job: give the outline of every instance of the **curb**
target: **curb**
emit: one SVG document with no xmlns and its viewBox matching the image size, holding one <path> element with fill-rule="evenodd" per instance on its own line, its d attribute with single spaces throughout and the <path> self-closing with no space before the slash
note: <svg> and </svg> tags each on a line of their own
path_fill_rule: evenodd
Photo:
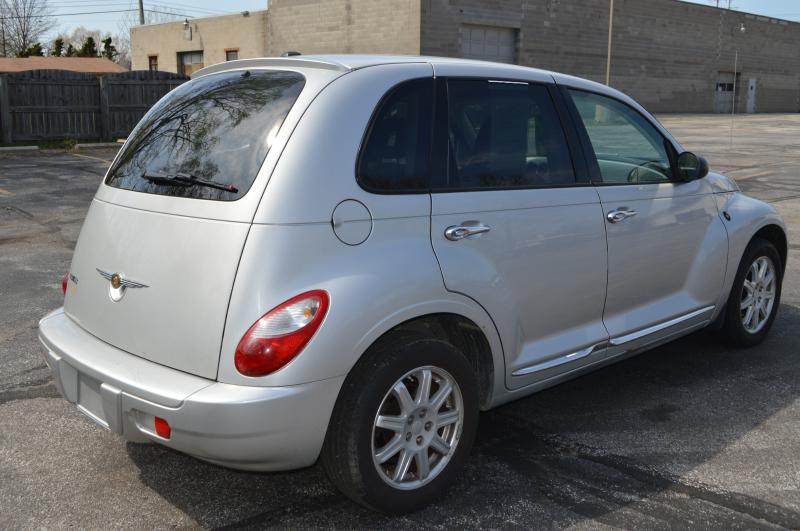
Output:
<svg viewBox="0 0 800 531">
<path fill-rule="evenodd" d="M 75 145 L 76 150 L 86 149 L 101 148 L 119 148 L 121 143 L 113 142 L 106 142 L 104 143 L 80 143 Z"/>
<path fill-rule="evenodd" d="M 10 146 L 8 147 L 0 147 L 0 153 L 19 152 L 36 151 L 40 150 L 38 146 Z"/>
</svg>

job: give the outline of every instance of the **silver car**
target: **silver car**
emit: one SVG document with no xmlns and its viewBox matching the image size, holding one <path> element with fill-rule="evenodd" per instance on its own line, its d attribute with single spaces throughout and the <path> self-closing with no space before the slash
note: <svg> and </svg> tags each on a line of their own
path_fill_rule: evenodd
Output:
<svg viewBox="0 0 800 531">
<path fill-rule="evenodd" d="M 743 195 L 732 180 L 709 171 L 705 160 L 688 152 L 641 106 L 620 92 L 584 79 L 522 67 L 456 59 L 365 56 L 301 56 L 234 61 L 206 68 L 158 102 L 140 122 L 112 164 L 89 209 L 64 284 L 65 306 L 44 317 L 39 325 L 46 358 L 63 396 L 99 425 L 134 441 L 151 441 L 226 467 L 260 471 L 296 469 L 320 461 L 333 483 L 354 500 L 381 511 L 402 512 L 425 505 L 452 482 L 467 459 L 481 412 L 705 327 L 735 346 L 752 346 L 765 338 L 777 312 L 787 248 L 784 224 L 771 206 Z"/>
</svg>

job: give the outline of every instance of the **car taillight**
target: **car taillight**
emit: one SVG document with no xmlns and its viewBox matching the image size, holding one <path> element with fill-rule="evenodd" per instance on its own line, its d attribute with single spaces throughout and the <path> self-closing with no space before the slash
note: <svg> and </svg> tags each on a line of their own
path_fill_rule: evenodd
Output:
<svg viewBox="0 0 800 531">
<path fill-rule="evenodd" d="M 237 347 L 235 354 L 235 367 L 242 375 L 255 377 L 267 375 L 283 367 L 298 355 L 316 332 L 325 316 L 329 305 L 329 297 L 325 291 L 316 290 L 301 294 L 279 305 L 264 315 L 244 334 Z"/>
<path fill-rule="evenodd" d="M 65 296 L 66 294 L 69 277 L 69 272 L 65 273 L 62 279 L 62 291 Z"/>
</svg>

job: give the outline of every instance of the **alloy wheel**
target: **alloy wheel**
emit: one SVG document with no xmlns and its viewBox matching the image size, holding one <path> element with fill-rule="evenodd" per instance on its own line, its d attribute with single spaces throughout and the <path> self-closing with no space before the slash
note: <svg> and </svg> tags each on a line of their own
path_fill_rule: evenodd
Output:
<svg viewBox="0 0 800 531">
<path fill-rule="evenodd" d="M 392 487 L 403 490 L 412 490 L 427 484 L 440 474 L 454 454 L 460 438 L 464 417 L 464 409 L 461 391 L 456 380 L 445 370 L 432 366 L 424 366 L 410 371 L 396 381 L 383 398 L 374 420 L 372 435 L 372 450 L 373 462 L 381 478 Z"/>
<path fill-rule="evenodd" d="M 749 334 L 755 334 L 762 330 L 766 324 L 772 312 L 776 296 L 777 276 L 775 267 L 771 259 L 766 256 L 760 256 L 750 265 L 744 280 L 740 302 L 740 316 L 743 327 Z"/>
</svg>

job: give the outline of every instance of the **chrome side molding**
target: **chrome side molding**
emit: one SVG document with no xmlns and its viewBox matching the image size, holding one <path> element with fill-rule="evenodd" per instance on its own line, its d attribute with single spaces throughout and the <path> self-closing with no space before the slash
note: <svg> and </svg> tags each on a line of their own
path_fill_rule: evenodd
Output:
<svg viewBox="0 0 800 531">
<path fill-rule="evenodd" d="M 699 309 L 675 318 L 623 336 L 612 338 L 607 342 L 602 342 L 572 353 L 555 358 L 533 365 L 519 369 L 513 372 L 511 376 L 522 376 L 548 369 L 585 358 L 595 352 L 606 349 L 610 346 L 619 346 L 642 338 L 669 328 L 714 310 L 714 305 Z"/>
<path fill-rule="evenodd" d="M 607 348 L 608 345 L 605 341 L 588 347 L 584 349 L 540 363 L 513 371 L 512 376 L 522 376 L 579 360 L 586 357 L 595 352 Z"/>
<path fill-rule="evenodd" d="M 619 346 L 658 332 L 676 325 L 699 316 L 705 313 L 713 311 L 715 307 L 714 305 L 696 310 L 665 322 L 660 323 L 638 331 L 610 339 L 609 342 L 612 346 Z"/>
</svg>

